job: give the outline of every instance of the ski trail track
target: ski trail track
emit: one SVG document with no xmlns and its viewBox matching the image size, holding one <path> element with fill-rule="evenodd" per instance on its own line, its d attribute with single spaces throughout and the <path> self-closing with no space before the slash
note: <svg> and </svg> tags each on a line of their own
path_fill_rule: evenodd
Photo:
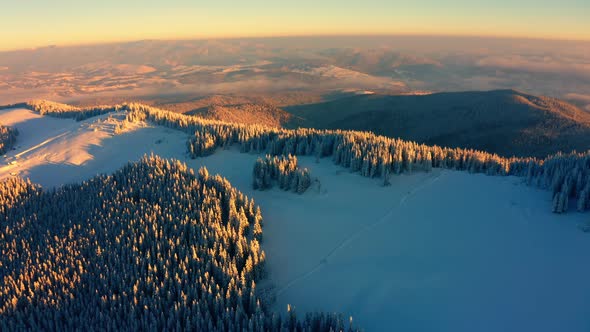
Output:
<svg viewBox="0 0 590 332">
<path fill-rule="evenodd" d="M 33 146 L 28 149 L 21 152 L 15 155 L 14 158 L 19 158 L 23 155 L 38 149 L 44 146 L 45 145 L 50 143 L 70 133 L 69 129 L 68 131 L 62 132 L 62 133 L 47 139 L 44 141 L 38 144 Z"/>
<path fill-rule="evenodd" d="M 337 254 L 340 250 L 349 246 L 353 242 L 364 235 L 371 230 L 380 225 L 390 220 L 396 211 L 396 210 L 405 205 L 406 201 L 418 192 L 431 185 L 439 179 L 442 173 L 440 171 L 436 171 L 436 173 L 429 177 L 420 185 L 408 192 L 400 199 L 399 203 L 391 207 L 383 216 L 373 223 L 365 225 L 344 239 L 324 256 L 320 260 L 313 268 L 290 281 L 277 290 L 277 296 L 279 296 L 297 283 L 307 278 L 315 273 L 328 263 L 328 259 Z"/>
</svg>

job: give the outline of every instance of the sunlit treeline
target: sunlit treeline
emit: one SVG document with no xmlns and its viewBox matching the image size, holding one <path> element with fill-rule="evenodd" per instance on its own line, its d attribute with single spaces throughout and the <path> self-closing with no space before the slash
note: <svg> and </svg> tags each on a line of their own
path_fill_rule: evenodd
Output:
<svg viewBox="0 0 590 332">
<path fill-rule="evenodd" d="M 554 202 L 552 207 L 554 212 L 566 212 L 570 206 L 569 201 L 574 201 L 578 209 L 582 211 L 590 209 L 590 196 L 588 188 L 590 180 L 590 152 L 559 154 L 542 159 L 530 158 L 507 158 L 477 150 L 431 146 L 398 139 L 379 136 L 369 132 L 333 130 L 299 129 L 293 130 L 223 122 L 175 113 L 135 103 L 116 106 L 120 109 L 127 110 L 127 121 L 146 121 L 184 131 L 191 135 L 187 143 L 188 152 L 193 158 L 212 154 L 218 147 L 226 148 L 238 143 L 242 152 L 253 152 L 274 155 L 311 155 L 317 158 L 330 157 L 336 163 L 368 177 L 380 178 L 385 185 L 389 184 L 391 175 L 418 170 L 428 171 L 433 168 L 441 168 L 493 175 L 513 175 L 527 178 L 527 182 L 552 191 Z"/>
<path fill-rule="evenodd" d="M 558 154 L 545 159 L 542 163 L 538 163 L 530 162 L 527 168 L 526 180 L 528 184 L 547 189 L 551 191 L 553 196 L 553 212 L 559 213 L 566 212 L 570 206 L 570 198 L 575 200 L 575 204 L 578 211 L 582 212 L 590 209 L 590 152 L 584 153 L 573 153 L 567 154 Z"/>
<path fill-rule="evenodd" d="M 274 183 L 278 183 L 280 189 L 288 191 L 292 191 L 301 194 L 307 190 L 311 184 L 311 175 L 307 168 L 302 169 L 298 167 L 298 162 L 296 156 L 288 155 L 274 156 L 266 155 L 265 158 L 258 158 L 255 163 L 253 171 L 253 189 L 264 190 L 272 187 Z"/>
<path fill-rule="evenodd" d="M 267 307 L 267 300 L 257 285 L 265 273 L 265 253 L 261 250 L 262 220 L 260 210 L 253 201 L 232 187 L 224 178 L 209 175 L 206 169 L 201 169 L 196 175 L 183 163 L 147 156 L 140 162 L 128 165 L 110 176 L 99 176 L 83 183 L 45 191 L 27 181 L 11 178 L 0 184 L 0 331 L 30 330 L 163 330 L 230 331 L 314 331 L 347 330 L 350 326 L 341 316 L 333 314 L 310 314 L 301 319 L 292 311 L 282 316 L 271 313 Z"/>
<path fill-rule="evenodd" d="M 126 104 L 111 106 L 79 107 L 43 100 L 34 100 L 26 103 L 23 106 L 36 112 L 42 115 L 47 115 L 62 118 L 72 118 L 77 121 L 81 121 L 92 117 L 97 116 L 111 112 L 126 110 Z"/>
<path fill-rule="evenodd" d="M 4 154 L 12 148 L 16 141 L 18 135 L 18 131 L 16 128 L 0 125 L 0 155 Z"/>
<path fill-rule="evenodd" d="M 187 144 L 190 155 L 196 157 L 212 153 L 215 148 L 239 144 L 242 152 L 267 153 L 273 155 L 311 155 L 317 158 L 330 157 L 337 164 L 368 177 L 381 178 L 384 184 L 389 184 L 390 175 L 418 170 L 429 171 L 433 168 L 441 168 L 493 175 L 513 175 L 527 178 L 527 183 L 552 190 L 556 203 L 553 210 L 557 212 L 565 212 L 568 208 L 568 199 L 575 199 L 579 211 L 590 209 L 590 152 L 580 153 L 558 154 L 545 159 L 527 158 L 507 158 L 477 150 L 431 146 L 408 141 L 380 136 L 367 132 L 332 130 L 301 129 L 291 130 L 254 125 L 232 124 L 169 112 L 138 104 L 129 104 L 128 121 L 146 120 L 161 125 L 182 130 L 192 135 Z"/>
</svg>

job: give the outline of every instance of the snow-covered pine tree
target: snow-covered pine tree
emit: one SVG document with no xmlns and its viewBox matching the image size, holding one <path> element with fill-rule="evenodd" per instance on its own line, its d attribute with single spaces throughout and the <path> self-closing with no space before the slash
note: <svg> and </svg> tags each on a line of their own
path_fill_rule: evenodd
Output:
<svg viewBox="0 0 590 332">
<path fill-rule="evenodd" d="M 580 193 L 580 194 L 577 201 L 577 209 L 579 212 L 583 212 L 585 211 L 587 207 L 588 193 L 586 190 L 582 190 Z"/>
<path fill-rule="evenodd" d="M 310 173 L 307 168 L 304 169 L 297 172 L 299 178 L 298 182 L 297 193 L 301 194 L 303 193 L 310 187 L 311 183 L 311 178 Z"/>
<path fill-rule="evenodd" d="M 12 148 L 16 141 L 18 134 L 18 130 L 15 128 L 4 126 L 0 124 L 0 155 L 2 155 Z"/>
</svg>

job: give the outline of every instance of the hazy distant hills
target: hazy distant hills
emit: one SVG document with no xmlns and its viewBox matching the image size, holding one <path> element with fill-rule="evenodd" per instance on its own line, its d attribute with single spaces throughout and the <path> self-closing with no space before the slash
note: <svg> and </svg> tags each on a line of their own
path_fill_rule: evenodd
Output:
<svg viewBox="0 0 590 332">
<path fill-rule="evenodd" d="M 520 90 L 564 99 L 590 111 L 590 42 L 576 42 L 482 38 L 395 36 L 354 37 L 350 36 L 262 38 L 210 40 L 149 40 L 108 44 L 42 47 L 31 49 L 0 52 L 0 104 L 10 104 L 32 99 L 47 99 L 73 104 L 87 104 L 93 101 L 116 103 L 127 100 L 156 101 L 174 96 L 179 99 L 188 95 L 192 98 L 231 94 L 245 96 L 256 94 L 274 98 L 274 94 L 327 94 L 341 90 L 367 90 L 386 95 L 421 92 L 444 91 L 449 92 L 516 88 Z"/>
<path fill-rule="evenodd" d="M 350 48 L 335 48 L 335 49 L 322 50 L 321 54 L 332 60 L 334 65 L 341 67 L 348 68 L 361 72 L 367 73 L 380 76 L 392 75 L 397 76 L 403 71 L 408 70 L 412 68 L 416 70 L 422 67 L 432 70 L 432 68 L 440 68 L 444 66 L 442 63 L 425 55 L 405 54 L 386 48 L 374 48 L 370 49 Z"/>
<path fill-rule="evenodd" d="M 460 92 L 419 95 L 386 96 L 380 95 L 361 95 L 320 103 L 288 107 L 284 109 L 293 115 L 286 127 L 312 127 L 324 129 L 348 129 L 370 131 L 392 137 L 398 137 L 423 143 L 454 147 L 474 148 L 500 154 L 504 156 L 543 156 L 561 151 L 586 150 L 590 148 L 590 114 L 568 103 L 554 98 L 538 97 L 512 90 L 495 90 L 486 92 Z"/>
<path fill-rule="evenodd" d="M 272 126 L 333 128 L 371 130 L 381 134 L 433 144 L 478 148 L 505 155 L 529 155 L 542 156 L 562 150 L 584 150 L 590 148 L 588 132 L 589 115 L 580 110 L 590 110 L 590 42 L 543 41 L 484 38 L 418 37 L 414 36 L 342 37 L 263 38 L 226 40 L 182 40 L 170 41 L 152 40 L 98 45 L 54 46 L 24 50 L 0 52 L 0 104 L 11 104 L 33 99 L 47 99 L 80 106 L 87 106 L 135 101 L 174 111 L 229 121 L 266 124 Z M 511 88 L 561 98 L 578 106 L 554 99 L 532 96 L 507 89 Z M 432 91 L 445 91 L 449 93 L 421 95 Z M 469 90 L 484 90 L 492 92 L 456 92 Z M 375 95 L 362 95 L 367 90 Z"/>
</svg>

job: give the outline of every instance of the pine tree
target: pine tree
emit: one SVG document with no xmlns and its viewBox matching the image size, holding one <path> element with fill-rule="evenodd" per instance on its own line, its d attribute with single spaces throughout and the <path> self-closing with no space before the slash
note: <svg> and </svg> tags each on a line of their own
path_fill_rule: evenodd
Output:
<svg viewBox="0 0 590 332">
<path fill-rule="evenodd" d="M 556 213 L 560 213 L 562 212 L 561 207 L 562 209 L 561 194 L 560 192 L 554 194 L 552 204 L 552 212 Z"/>
<path fill-rule="evenodd" d="M 588 194 L 587 190 L 582 190 L 578 199 L 577 204 L 577 209 L 579 212 L 583 212 L 585 211 L 587 207 L 586 203 L 588 199 Z"/>
<path fill-rule="evenodd" d="M 388 168 L 386 164 L 385 166 L 384 164 L 382 173 L 383 175 L 383 184 L 384 186 L 388 186 L 391 184 L 390 181 L 390 173 L 389 166 Z"/>
</svg>

